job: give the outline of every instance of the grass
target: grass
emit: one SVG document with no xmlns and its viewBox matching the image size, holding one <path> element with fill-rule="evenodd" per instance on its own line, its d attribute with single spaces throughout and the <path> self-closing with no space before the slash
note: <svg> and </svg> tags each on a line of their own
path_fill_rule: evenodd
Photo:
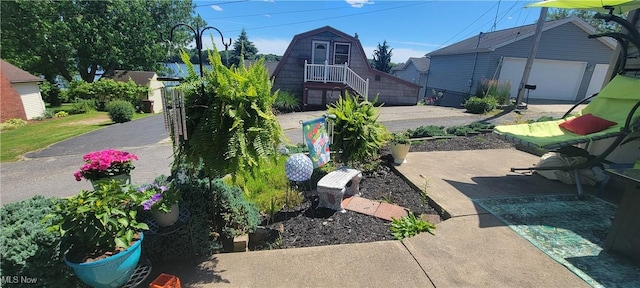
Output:
<svg viewBox="0 0 640 288">
<path fill-rule="evenodd" d="M 11 130 L 0 131 L 0 137 L 1 141 L 0 150 L 0 162 L 10 162 L 20 160 L 20 156 L 26 153 L 42 149 L 61 141 L 105 127 L 113 123 L 106 112 L 101 112 L 93 111 L 89 113 L 70 115 L 66 117 L 46 119 L 41 121 L 34 121 L 27 125 Z M 155 114 L 141 114 L 135 113 L 134 120 L 149 116 Z"/>
</svg>

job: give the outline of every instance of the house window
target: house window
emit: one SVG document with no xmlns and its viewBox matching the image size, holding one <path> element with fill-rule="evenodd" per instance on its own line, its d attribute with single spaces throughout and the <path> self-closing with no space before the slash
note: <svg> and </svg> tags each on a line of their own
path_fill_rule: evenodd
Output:
<svg viewBox="0 0 640 288">
<path fill-rule="evenodd" d="M 349 63 L 350 51 L 350 44 L 348 43 L 335 43 L 334 48 L 334 64 L 340 64 Z"/>
</svg>

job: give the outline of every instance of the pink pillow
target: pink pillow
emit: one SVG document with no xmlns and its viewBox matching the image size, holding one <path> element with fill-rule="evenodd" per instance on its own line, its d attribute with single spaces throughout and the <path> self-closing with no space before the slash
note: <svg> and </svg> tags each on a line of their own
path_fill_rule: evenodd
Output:
<svg viewBox="0 0 640 288">
<path fill-rule="evenodd" d="M 577 117 L 559 124 L 560 127 L 570 131 L 577 134 L 584 135 L 601 131 L 606 129 L 617 124 L 617 123 L 595 116 L 591 114 L 586 114 L 581 116 Z"/>
</svg>

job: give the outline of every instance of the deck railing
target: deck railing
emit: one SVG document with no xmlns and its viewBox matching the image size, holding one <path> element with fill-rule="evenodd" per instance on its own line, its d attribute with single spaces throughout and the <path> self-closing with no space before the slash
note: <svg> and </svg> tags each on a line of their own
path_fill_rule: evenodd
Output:
<svg viewBox="0 0 640 288">
<path fill-rule="evenodd" d="M 308 64 L 305 59 L 305 70 L 304 81 L 307 82 L 340 83 L 345 84 L 367 100 L 368 98 L 368 94 L 369 80 L 361 77 L 351 69 L 348 67 L 347 63 L 340 65 L 328 65 L 327 61 L 323 64 Z"/>
</svg>

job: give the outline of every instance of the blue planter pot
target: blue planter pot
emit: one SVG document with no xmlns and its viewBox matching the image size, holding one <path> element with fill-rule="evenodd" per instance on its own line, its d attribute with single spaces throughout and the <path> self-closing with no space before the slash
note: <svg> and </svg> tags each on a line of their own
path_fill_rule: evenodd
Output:
<svg viewBox="0 0 640 288">
<path fill-rule="evenodd" d="M 109 287 L 119 287 L 126 283 L 133 273 L 140 257 L 141 251 L 141 243 L 144 237 L 144 233 L 140 233 L 140 239 L 127 249 L 113 256 L 93 262 L 87 263 L 74 263 L 70 262 L 65 259 L 66 264 L 74 270 L 76 276 L 84 283 L 96 288 Z"/>
</svg>

